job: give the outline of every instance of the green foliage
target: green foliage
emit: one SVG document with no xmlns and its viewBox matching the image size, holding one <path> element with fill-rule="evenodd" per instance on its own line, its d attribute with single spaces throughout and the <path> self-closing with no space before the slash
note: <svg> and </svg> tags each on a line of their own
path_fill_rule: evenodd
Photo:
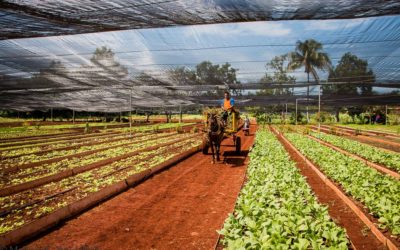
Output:
<svg viewBox="0 0 400 250">
<path fill-rule="evenodd" d="M 141 151 L 138 155 L 119 160 L 99 168 L 92 169 L 82 173 L 26 191 L 4 197 L 0 197 L 0 210 L 3 211 L 9 208 L 21 206 L 33 200 L 41 199 L 44 197 L 52 197 L 44 200 L 40 203 L 32 206 L 28 206 L 24 209 L 13 209 L 9 215 L 0 218 L 0 234 L 6 233 L 55 211 L 89 195 L 90 193 L 95 192 L 124 179 L 129 176 L 155 166 L 167 160 L 196 146 L 199 146 L 201 142 L 198 137 L 188 134 L 184 134 L 163 138 L 157 138 L 161 135 L 148 137 L 146 141 L 142 143 L 133 143 L 129 146 L 111 149 L 88 156 L 79 158 L 73 158 L 61 162 L 57 162 L 50 165 L 40 166 L 29 173 L 25 173 L 25 176 L 37 175 L 50 168 L 56 172 L 65 170 L 65 168 L 72 168 L 89 164 L 136 151 Z M 172 145 L 162 147 L 149 151 L 142 150 L 147 147 L 165 143 L 177 139 L 186 139 Z M 53 194 L 76 187 L 72 192 L 67 192 L 61 195 L 52 196 Z"/>
<path fill-rule="evenodd" d="M 388 151 L 366 144 L 342 137 L 321 133 L 319 138 L 338 147 L 371 161 L 380 164 L 382 164 L 391 169 L 395 170 L 400 173 L 400 154 L 398 153 Z M 318 133 L 311 133 L 317 138 Z"/>
<path fill-rule="evenodd" d="M 308 83 L 309 81 L 309 74 L 311 73 L 318 84 L 319 82 L 319 78 L 317 74 L 316 69 L 323 70 L 329 70 L 331 67 L 331 62 L 329 57 L 327 53 L 322 52 L 323 48 L 322 44 L 313 39 L 309 39 L 302 42 L 297 40 L 295 51 L 288 53 L 289 62 L 288 65 L 288 70 L 295 70 L 304 67 L 306 73 L 308 77 Z M 309 85 L 307 88 L 307 97 L 309 94 Z"/>
<path fill-rule="evenodd" d="M 41 126 L 40 123 L 41 122 L 36 122 L 34 126 L 36 130 L 39 130 Z"/>
<path fill-rule="evenodd" d="M 388 124 L 393 125 L 400 125 L 400 115 L 398 114 L 389 114 L 387 115 L 388 121 L 387 120 Z M 400 134 L 400 128 L 399 128 L 397 133 Z"/>
<path fill-rule="evenodd" d="M 248 181 L 241 191 L 237 201 L 234 213 L 229 215 L 224 224 L 224 228 L 218 232 L 224 236 L 223 242 L 227 249 L 321 249 L 325 248 L 342 249 L 347 249 L 349 244 L 345 230 L 337 226 L 330 218 L 326 207 L 318 203 L 305 179 L 296 167 L 294 162 L 289 159 L 289 155 L 273 134 L 265 130 L 258 130 L 256 140 L 256 145 L 250 154 L 250 163 L 247 171 Z"/>
<path fill-rule="evenodd" d="M 352 116 L 351 116 L 347 113 L 339 113 L 339 119 L 342 124 L 349 124 L 354 122 L 354 120 Z"/>
<path fill-rule="evenodd" d="M 393 235 L 400 235 L 400 182 L 392 177 L 385 175 L 370 167 L 363 162 L 349 157 L 326 146 L 322 145 L 318 142 L 299 134 L 286 134 L 287 137 L 300 152 L 320 167 L 321 170 L 330 178 L 339 184 L 347 194 L 363 203 L 374 217 L 378 218 L 382 229 L 389 228 Z"/>
<path fill-rule="evenodd" d="M 336 121 L 336 117 L 330 113 L 328 112 L 320 112 L 320 114 L 317 113 L 310 115 L 310 120 L 315 121 L 313 122 L 318 122 L 319 118 L 321 123 L 328 123 L 326 124 L 335 123 Z"/>
<path fill-rule="evenodd" d="M 275 56 L 268 64 L 267 62 L 266 68 L 267 72 L 273 70 L 274 72 L 271 76 L 267 73 L 260 79 L 260 83 L 267 85 L 272 83 L 277 84 L 286 84 L 290 82 L 294 84 L 297 78 L 288 75 L 287 65 L 284 64 L 287 60 L 287 55 L 283 55 L 279 56 Z M 278 88 L 276 89 L 267 89 L 256 92 L 259 95 L 291 95 L 292 91 L 288 88 Z"/>
<path fill-rule="evenodd" d="M 375 75 L 371 69 L 368 69 L 368 64 L 367 60 L 363 60 L 352 54 L 349 52 L 344 54 L 336 67 L 329 72 L 328 80 L 330 83 L 341 82 L 355 83 L 359 82 L 366 83 L 371 83 L 375 82 Z M 353 84 L 335 84 L 333 85 L 327 85 L 323 86 L 323 94 L 343 94 L 358 95 L 358 87 Z M 372 94 L 372 86 L 360 86 L 361 95 L 365 95 Z"/>
<path fill-rule="evenodd" d="M 179 135 L 180 134 L 184 132 L 182 127 L 179 123 L 176 127 L 176 131 Z"/>
<path fill-rule="evenodd" d="M 173 80 L 175 84 L 180 85 L 191 85 L 196 84 L 196 72 L 186 67 L 178 67 L 168 71 L 168 74 L 171 79 L 172 80 Z"/>
<path fill-rule="evenodd" d="M 236 73 L 239 70 L 234 68 L 228 63 L 226 63 L 221 65 L 213 63 L 209 61 L 204 61 L 198 64 L 197 63 L 195 70 L 190 69 L 185 67 L 178 67 L 169 71 L 168 74 L 170 79 L 175 83 L 179 85 L 225 85 L 240 84 L 240 82 L 237 78 Z M 224 90 L 213 90 L 207 91 L 206 95 L 214 95 L 223 97 Z M 236 94 L 240 94 L 242 90 L 238 89 L 231 89 Z M 191 94 L 202 94 L 202 92 L 194 90 Z"/>
<path fill-rule="evenodd" d="M 297 115 L 297 124 L 307 124 L 307 120 L 305 115 L 302 114 L 304 113 L 298 112 Z M 292 111 L 290 119 L 291 123 L 291 124 L 295 124 L 296 122 L 296 114 L 297 113 L 293 112 Z"/>
<path fill-rule="evenodd" d="M 155 133 L 159 133 L 160 131 L 160 127 L 157 123 L 157 125 L 153 126 L 153 132 Z"/>
<path fill-rule="evenodd" d="M 84 133 L 90 133 L 91 132 L 91 128 L 89 124 L 90 123 L 86 123 L 84 131 Z"/>
</svg>

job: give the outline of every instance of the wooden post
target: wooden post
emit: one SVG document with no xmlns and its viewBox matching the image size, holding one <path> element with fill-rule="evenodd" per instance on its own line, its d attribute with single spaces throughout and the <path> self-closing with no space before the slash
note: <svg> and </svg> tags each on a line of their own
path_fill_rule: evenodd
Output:
<svg viewBox="0 0 400 250">
<path fill-rule="evenodd" d="M 182 113 L 182 108 L 180 104 L 180 114 L 179 123 L 182 123 L 183 122 Z"/>
<path fill-rule="evenodd" d="M 385 125 L 389 124 L 387 123 L 388 117 L 388 108 L 386 104 L 385 107 Z"/>
</svg>

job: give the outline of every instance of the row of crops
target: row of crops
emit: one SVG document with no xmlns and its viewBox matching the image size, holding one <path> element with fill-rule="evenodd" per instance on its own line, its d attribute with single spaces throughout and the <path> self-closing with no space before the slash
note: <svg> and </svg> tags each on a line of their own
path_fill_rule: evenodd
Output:
<svg viewBox="0 0 400 250">
<path fill-rule="evenodd" d="M 250 155 L 250 162 L 247 172 L 247 181 L 238 198 L 234 212 L 226 220 L 224 226 L 220 233 L 223 237 L 222 243 L 229 249 L 251 248 L 255 249 L 270 245 L 272 249 L 285 249 L 290 248 L 299 249 L 332 247 L 343 250 L 349 246 L 345 230 L 334 224 L 327 213 L 327 208 L 319 204 L 307 183 L 282 145 L 269 130 L 264 129 L 257 132 L 255 146 Z M 400 231 L 400 181 L 390 176 L 382 173 L 367 165 L 363 161 L 351 158 L 344 154 L 323 145 L 305 134 L 292 132 L 288 132 L 283 135 L 305 156 L 320 168 L 324 174 L 340 186 L 347 195 L 361 203 L 368 213 L 372 215 L 381 230 L 389 232 L 392 239 L 399 239 Z M 311 135 L 363 158 L 379 164 L 384 167 L 399 172 L 400 154 L 361 143 L 338 136 L 321 133 L 307 132 Z"/>
<path fill-rule="evenodd" d="M 400 182 L 392 177 L 385 175 L 370 167 L 363 162 L 349 157 L 300 134 L 290 133 L 286 135 L 293 145 L 297 147 L 300 151 L 304 155 L 319 166 L 326 175 L 340 184 L 347 194 L 362 202 L 375 217 L 379 218 L 380 228 L 389 228 L 394 235 L 400 235 Z"/>
<path fill-rule="evenodd" d="M 18 145 L 8 139 L 12 136 L 0 141 L 0 193 L 4 195 L 0 199 L 0 234 L 7 233 L 91 195 L 96 192 L 123 180 L 128 177 L 154 167 L 191 149 L 200 145 L 201 141 L 199 135 L 193 132 L 194 124 L 158 124 L 135 127 L 131 138 L 126 128 L 107 129 L 95 134 L 73 134 L 69 135 L 55 134 L 42 140 L 40 133 L 37 138 L 30 137 L 25 140 L 18 140 Z M 191 132 L 183 133 L 182 127 L 188 128 Z"/>
<path fill-rule="evenodd" d="M 126 132 L 132 130 L 132 132 L 144 132 L 154 130 L 159 130 L 169 128 L 175 128 L 184 125 L 188 125 L 191 123 L 165 123 L 147 124 L 143 125 L 139 124 L 135 124 L 130 128 L 129 124 L 123 123 L 119 124 L 119 123 L 114 124 L 106 123 L 86 123 L 88 124 L 66 125 L 54 125 L 39 127 L 35 126 L 21 127 L 0 127 L 0 140 L 9 140 L 16 139 L 24 137 L 34 137 L 38 136 L 49 137 L 66 136 L 72 134 L 80 135 L 82 132 L 89 133 L 91 132 L 104 133 L 114 130 L 122 132 Z"/>
<path fill-rule="evenodd" d="M 364 158 L 373 162 L 384 165 L 389 168 L 394 170 L 400 172 L 400 154 L 365 144 L 349 139 L 338 136 L 322 133 L 311 132 L 311 135 L 322 140 L 340 148 Z"/>
<path fill-rule="evenodd" d="M 318 249 L 329 247 L 346 250 L 349 243 L 344 229 L 339 227 L 330 219 L 326 206 L 319 204 L 312 192 L 305 179 L 295 165 L 284 148 L 273 134 L 265 129 L 257 132 L 255 146 L 250 155 L 250 161 L 247 172 L 248 179 L 239 196 L 234 212 L 229 216 L 220 232 L 223 236 L 223 243 L 229 249 L 261 249 L 264 245 L 272 249 L 286 249 L 290 247 L 294 249 L 305 249 L 309 248 Z"/>
</svg>

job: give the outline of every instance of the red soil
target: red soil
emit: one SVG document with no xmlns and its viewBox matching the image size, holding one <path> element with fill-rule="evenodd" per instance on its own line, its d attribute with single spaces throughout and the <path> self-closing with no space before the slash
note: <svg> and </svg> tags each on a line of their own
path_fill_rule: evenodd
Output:
<svg viewBox="0 0 400 250">
<path fill-rule="evenodd" d="M 172 168 L 117 196 L 70 221 L 66 222 L 63 226 L 32 242 L 25 246 L 26 249 L 40 249 L 79 248 L 86 247 L 104 249 L 212 249 L 215 245 L 218 238 L 216 230 L 220 229 L 228 213 L 232 211 L 244 177 L 248 160 L 247 153 L 254 140 L 255 126 L 251 126 L 251 135 L 246 137 L 240 132 L 243 153 L 240 157 L 233 154 L 234 148 L 231 138 L 224 140 L 221 150 L 224 161 L 216 164 L 211 164 L 211 155 L 205 156 L 199 153 L 183 161 Z"/>
<path fill-rule="evenodd" d="M 352 139 L 358 141 L 362 143 L 368 144 L 373 146 L 378 147 L 396 152 L 400 152 L 400 146 L 399 146 L 392 144 L 388 144 L 387 142 L 383 141 L 376 140 L 372 140 L 366 136 L 346 136 L 347 138 Z"/>
<path fill-rule="evenodd" d="M 374 146 L 385 149 L 397 152 L 400 152 L 400 150 L 399 143 L 397 143 L 390 141 L 369 136 L 360 135 L 356 136 L 351 134 L 347 132 L 343 132 L 343 130 L 339 130 L 341 136 L 357 141 Z M 330 129 L 321 127 L 321 131 L 327 133 L 332 134 L 332 130 L 331 132 Z M 311 128 L 315 131 L 317 131 L 317 126 L 311 126 Z"/>
</svg>

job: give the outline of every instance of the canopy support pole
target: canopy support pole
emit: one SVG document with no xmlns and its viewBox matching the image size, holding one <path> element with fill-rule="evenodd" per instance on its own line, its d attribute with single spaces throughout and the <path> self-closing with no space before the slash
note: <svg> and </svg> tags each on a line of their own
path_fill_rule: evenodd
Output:
<svg viewBox="0 0 400 250">
<path fill-rule="evenodd" d="M 386 104 L 385 107 L 385 125 L 389 124 L 387 123 L 388 117 L 388 108 Z"/>
<path fill-rule="evenodd" d="M 309 118 L 308 105 L 308 100 L 307 102 L 306 111 L 306 115 L 307 123 L 309 123 Z"/>
<path fill-rule="evenodd" d="M 181 105 L 179 106 L 180 110 L 180 114 L 179 123 L 182 123 L 183 122 L 182 115 L 182 106 Z"/>
<path fill-rule="evenodd" d="M 129 115 L 129 124 L 130 130 L 129 128 L 130 136 L 131 138 L 132 134 L 132 111 L 131 113 L 132 105 L 132 94 L 133 88 L 132 86 L 130 93 L 130 100 Z"/>
<path fill-rule="evenodd" d="M 296 99 L 295 112 L 295 125 L 297 125 L 297 116 L 298 110 L 297 112 L 298 108 L 298 99 Z"/>
<path fill-rule="evenodd" d="M 288 106 L 286 102 L 285 105 L 285 114 L 287 115 L 288 110 L 287 112 L 287 106 Z"/>
<path fill-rule="evenodd" d="M 320 138 L 320 134 L 321 120 L 321 85 L 319 85 L 318 101 L 318 138 Z"/>
<path fill-rule="evenodd" d="M 73 119 L 73 124 L 75 124 L 75 113 L 74 109 L 72 110 L 73 114 L 72 121 Z"/>
</svg>

